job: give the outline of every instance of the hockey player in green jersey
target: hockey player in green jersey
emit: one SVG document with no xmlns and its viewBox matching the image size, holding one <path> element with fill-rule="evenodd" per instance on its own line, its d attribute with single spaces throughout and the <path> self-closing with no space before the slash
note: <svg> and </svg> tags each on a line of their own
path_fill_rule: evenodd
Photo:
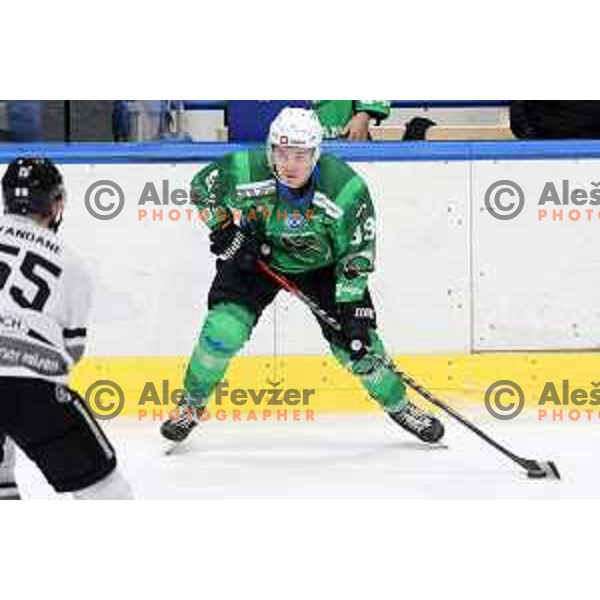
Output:
<svg viewBox="0 0 600 600">
<path fill-rule="evenodd" d="M 436 442 L 443 436 L 444 428 L 438 419 L 410 402 L 401 378 L 375 356 L 388 360 L 383 345 L 376 331 L 376 317 L 368 288 L 368 274 L 374 270 L 376 231 L 373 205 L 365 182 L 347 163 L 331 155 L 321 154 L 322 128 L 314 111 L 286 107 L 271 124 L 266 149 L 249 150 L 232 153 L 200 170 L 192 180 L 192 196 L 210 229 L 211 251 L 218 256 L 216 275 L 209 293 L 208 312 L 187 368 L 184 384 L 187 395 L 181 412 L 161 425 L 162 435 L 172 441 L 182 441 L 199 421 L 198 412 L 205 407 L 212 391 L 223 377 L 230 361 L 247 341 L 262 312 L 274 299 L 280 289 L 277 284 L 257 272 L 257 260 L 265 260 L 273 270 L 281 272 L 341 324 L 341 332 L 320 321 L 321 330 L 337 360 L 359 378 L 370 395 L 393 420 L 425 442 Z"/>
</svg>

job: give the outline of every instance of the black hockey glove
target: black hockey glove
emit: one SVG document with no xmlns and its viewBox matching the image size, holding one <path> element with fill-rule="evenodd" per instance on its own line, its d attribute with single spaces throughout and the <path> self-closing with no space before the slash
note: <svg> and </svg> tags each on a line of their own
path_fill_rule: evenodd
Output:
<svg viewBox="0 0 600 600">
<path fill-rule="evenodd" d="M 235 262 L 242 271 L 249 273 L 256 273 L 256 263 L 258 259 L 266 260 L 270 255 L 270 247 L 266 244 L 259 244 L 253 237 L 246 235 L 238 225 L 230 222 L 213 230 L 210 234 L 209 238 L 211 242 L 210 251 L 224 260 Z"/>
<path fill-rule="evenodd" d="M 369 307 L 365 307 L 363 303 L 343 303 L 338 305 L 338 312 L 343 334 L 350 353 L 351 360 L 356 361 L 360 360 L 367 354 L 370 341 L 369 332 L 373 325 L 374 317 L 374 313 L 373 309 Z"/>
</svg>

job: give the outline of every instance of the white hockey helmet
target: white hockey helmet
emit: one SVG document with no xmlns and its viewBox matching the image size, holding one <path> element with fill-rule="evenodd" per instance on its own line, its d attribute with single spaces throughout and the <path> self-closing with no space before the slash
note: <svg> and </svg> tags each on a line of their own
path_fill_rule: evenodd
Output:
<svg viewBox="0 0 600 600">
<path fill-rule="evenodd" d="M 273 146 L 283 146 L 314 149 L 311 172 L 319 160 L 323 135 L 323 130 L 316 113 L 312 110 L 290 107 L 285 107 L 277 116 L 270 125 L 267 143 L 267 156 L 270 167 L 275 173 L 273 158 Z"/>
</svg>

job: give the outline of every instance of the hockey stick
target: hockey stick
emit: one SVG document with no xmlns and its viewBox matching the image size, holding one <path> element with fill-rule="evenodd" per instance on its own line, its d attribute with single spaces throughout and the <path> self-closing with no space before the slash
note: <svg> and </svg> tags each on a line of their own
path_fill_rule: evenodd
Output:
<svg viewBox="0 0 600 600">
<path fill-rule="evenodd" d="M 493 447 L 526 470 L 529 478 L 551 478 L 560 479 L 559 471 L 553 461 L 538 461 L 521 457 L 515 454 L 497 442 L 462 415 L 435 396 L 411 377 L 398 369 L 392 361 L 380 357 L 372 353 L 368 353 L 372 358 L 380 362 L 393 371 L 412 389 L 429 402 L 442 410 L 455 419 Z M 300 290 L 295 284 L 282 275 L 275 272 L 262 261 L 257 261 L 259 271 L 263 273 L 276 282 L 284 289 L 305 303 L 315 315 L 337 331 L 342 330 L 339 322 L 325 311 L 314 301 Z"/>
</svg>

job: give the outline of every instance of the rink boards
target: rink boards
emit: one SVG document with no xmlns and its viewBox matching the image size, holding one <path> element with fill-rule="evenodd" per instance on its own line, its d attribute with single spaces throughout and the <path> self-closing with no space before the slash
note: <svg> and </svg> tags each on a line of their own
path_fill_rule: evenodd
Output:
<svg viewBox="0 0 600 600">
<path fill-rule="evenodd" d="M 508 143 L 477 144 L 434 143 L 357 145 L 350 151 L 334 147 L 367 179 L 376 208 L 378 223 L 377 271 L 370 280 L 382 338 L 401 366 L 435 390 L 481 403 L 481 394 L 494 380 L 513 379 L 535 396 L 540 382 L 569 378 L 590 389 L 600 380 L 596 350 L 600 336 L 600 211 L 595 198 L 600 186 L 600 147 L 597 143 L 556 145 Z M 126 412 L 135 412 L 144 383 L 169 381 L 170 390 L 181 386 L 181 376 L 205 312 L 206 297 L 214 272 L 205 227 L 185 197 L 193 174 L 210 160 L 212 149 L 181 145 L 157 156 L 137 152 L 131 157 L 103 152 L 44 149 L 62 163 L 69 195 L 63 234 L 89 265 L 97 284 L 87 357 L 74 373 L 74 385 L 82 391 L 99 378 L 117 381 L 126 392 Z M 329 356 L 313 318 L 304 307 L 282 293 L 257 326 L 252 339 L 227 374 L 231 387 L 262 388 L 270 381 L 291 388 L 315 388 L 314 407 L 323 410 L 369 410 L 373 408 L 355 382 Z M 90 213 L 89 205 L 99 199 L 96 213 L 105 217 L 119 198 L 118 191 L 94 197 L 93 184 L 115 181 L 123 193 L 123 208 L 115 218 L 100 219 Z M 522 198 L 522 210 L 513 218 L 496 218 L 489 209 L 505 217 Z M 503 193 L 495 206 L 493 193 Z M 506 192 L 507 182 L 517 185 Z"/>
</svg>

